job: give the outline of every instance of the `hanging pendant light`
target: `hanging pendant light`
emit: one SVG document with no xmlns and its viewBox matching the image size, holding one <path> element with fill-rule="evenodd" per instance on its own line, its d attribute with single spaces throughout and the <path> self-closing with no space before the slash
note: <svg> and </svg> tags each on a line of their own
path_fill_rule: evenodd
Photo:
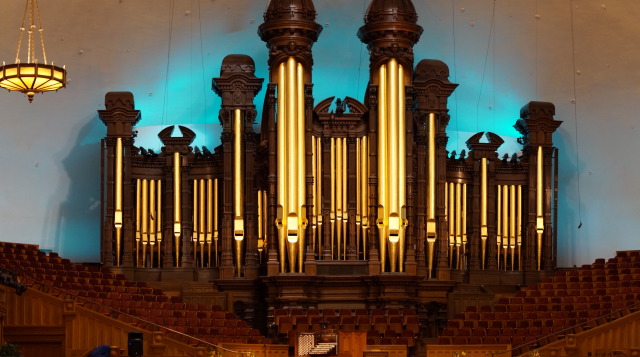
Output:
<svg viewBox="0 0 640 357">
<path fill-rule="evenodd" d="M 53 62 L 48 65 L 44 43 L 43 30 L 40 20 L 40 16 L 38 0 L 26 0 L 26 4 L 22 22 L 19 32 L 15 63 L 11 64 L 3 64 L 0 68 L 0 87 L 4 88 L 10 91 L 19 91 L 27 95 L 29 102 L 32 102 L 33 98 L 36 93 L 58 90 L 66 85 L 66 68 L 54 66 Z M 27 59 L 26 63 L 21 62 L 20 57 L 21 47 L 23 36 L 25 29 L 27 32 Z M 39 35 L 42 49 L 43 63 L 39 63 L 36 57 L 36 30 Z M 29 23 L 27 28 L 25 28 L 25 21 L 28 13 L 29 17 Z M 33 21 L 37 15 L 37 28 Z"/>
</svg>

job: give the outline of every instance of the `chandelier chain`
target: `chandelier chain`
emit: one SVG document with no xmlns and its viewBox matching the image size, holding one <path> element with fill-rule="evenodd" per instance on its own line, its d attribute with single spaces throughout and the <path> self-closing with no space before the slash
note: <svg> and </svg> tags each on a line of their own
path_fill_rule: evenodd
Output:
<svg viewBox="0 0 640 357">
<path fill-rule="evenodd" d="M 47 59 L 44 41 L 44 37 L 43 34 L 44 30 L 42 27 L 40 13 L 39 8 L 39 4 L 38 0 L 35 0 L 36 7 L 36 11 L 38 23 L 38 29 L 40 36 L 43 58 L 45 65 L 47 64 Z"/>
</svg>

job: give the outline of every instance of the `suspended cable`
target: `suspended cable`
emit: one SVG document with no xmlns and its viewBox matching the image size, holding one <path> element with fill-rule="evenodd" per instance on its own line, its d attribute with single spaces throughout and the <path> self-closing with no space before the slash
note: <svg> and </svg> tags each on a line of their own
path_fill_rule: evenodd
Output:
<svg viewBox="0 0 640 357">
<path fill-rule="evenodd" d="M 576 172 L 577 184 L 578 206 L 578 215 L 579 221 L 578 228 L 581 228 L 582 224 L 581 207 L 581 199 L 580 176 L 579 136 L 578 117 L 578 109 L 577 86 L 577 80 L 576 59 L 574 21 L 573 4 L 573 0 L 569 0 L 570 10 L 571 39 L 572 49 L 573 80 L 573 94 L 574 114 L 575 130 L 576 152 Z"/>
<path fill-rule="evenodd" d="M 360 47 L 359 59 L 358 72 L 357 83 L 357 87 L 356 91 L 357 95 L 360 95 L 359 89 L 361 76 L 362 61 L 363 61 L 362 57 L 364 44 L 365 43 L 361 42 Z M 366 1 L 368 0 L 363 0 L 363 18 L 366 14 Z"/>
<path fill-rule="evenodd" d="M 452 0 L 452 33 L 453 55 L 453 79 L 454 83 L 457 83 L 457 64 L 456 39 L 456 33 L 455 29 L 456 25 L 455 18 L 455 0 Z M 453 91 L 456 114 L 454 121 L 456 137 L 456 149 L 460 148 L 459 147 L 459 123 L 458 116 L 459 118 L 458 103 L 458 98 L 457 91 Z"/>
<path fill-rule="evenodd" d="M 168 88 L 169 74 L 170 60 L 172 39 L 173 27 L 174 12 L 175 4 L 175 0 L 171 0 L 171 7 L 170 5 L 171 10 L 169 28 L 169 39 L 167 55 L 167 60 L 165 78 L 165 83 L 163 103 L 162 116 L 162 127 L 164 127 L 165 123 L 167 107 L 168 99 L 168 92 L 169 92 Z"/>
<path fill-rule="evenodd" d="M 200 55 L 201 65 L 202 81 L 203 85 L 202 86 L 203 100 L 202 102 L 204 106 L 204 121 L 203 119 L 204 127 L 204 143 L 207 144 L 208 128 L 207 123 L 208 115 L 208 111 L 207 113 L 208 107 L 206 101 L 207 96 L 206 95 L 206 83 L 204 61 L 203 39 L 202 30 L 201 3 L 201 0 L 198 0 L 197 5 L 198 3 L 198 21 L 199 25 L 200 47 Z"/>
<path fill-rule="evenodd" d="M 479 131 L 479 109 L 481 97 L 485 79 L 487 65 L 489 53 L 491 46 L 492 37 L 495 19 L 496 0 L 494 0 L 493 3 L 492 16 L 488 42 L 487 47 L 481 82 L 476 109 L 476 131 Z"/>
</svg>

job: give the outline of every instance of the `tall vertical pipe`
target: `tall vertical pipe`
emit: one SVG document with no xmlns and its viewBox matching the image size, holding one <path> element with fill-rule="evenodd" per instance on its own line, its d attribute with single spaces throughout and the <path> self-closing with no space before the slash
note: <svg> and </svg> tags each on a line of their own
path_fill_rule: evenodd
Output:
<svg viewBox="0 0 640 357">
<path fill-rule="evenodd" d="M 430 278 L 432 275 L 436 237 L 435 203 L 436 201 L 436 163 L 435 126 L 435 113 L 429 113 L 428 118 L 428 160 L 427 164 L 428 172 L 427 183 L 428 181 L 427 200 L 427 234 L 426 234 L 428 253 L 427 261 L 428 267 L 428 277 Z"/>
<path fill-rule="evenodd" d="M 347 226 L 347 222 L 349 217 L 348 212 L 347 190 L 348 186 L 347 181 L 348 174 L 347 157 L 347 153 L 348 149 L 347 144 L 347 139 L 342 137 L 342 206 L 343 210 L 342 219 L 342 230 L 343 234 L 342 241 L 343 246 L 342 249 L 343 255 L 343 259 L 347 259 L 347 239 L 348 235 Z"/>
<path fill-rule="evenodd" d="M 536 222 L 537 242 L 537 267 L 539 271 L 541 269 L 542 253 L 542 236 L 544 231 L 543 200 L 543 172 L 544 168 L 543 161 L 543 149 L 539 145 L 537 155 L 537 165 L 536 196 L 537 218 Z"/>
<path fill-rule="evenodd" d="M 455 243 L 455 221 L 456 217 L 455 212 L 455 183 L 448 183 L 449 187 L 449 194 L 448 201 L 449 199 L 448 208 L 449 212 L 448 216 L 449 230 L 449 264 L 451 269 L 453 269 L 453 259 Z"/>
<path fill-rule="evenodd" d="M 123 223 L 122 201 L 123 169 L 123 142 L 122 138 L 117 138 L 116 141 L 115 164 L 115 201 L 114 224 L 116 231 L 116 265 L 120 267 L 121 245 L 121 231 Z"/>
<path fill-rule="evenodd" d="M 157 184 L 157 189 L 158 193 L 156 213 L 157 217 L 156 222 L 157 226 L 156 227 L 157 235 L 156 233 L 157 241 L 157 252 L 158 250 L 157 257 L 158 267 L 161 267 L 161 254 L 163 233 L 162 232 L 162 207 L 163 209 L 162 200 L 162 181 L 158 179 Z"/>
<path fill-rule="evenodd" d="M 502 186 L 497 184 L 496 197 L 496 201 L 497 211 L 496 215 L 497 219 L 496 226 L 496 232 L 497 252 L 496 257 L 497 255 L 497 261 L 498 271 L 500 268 L 501 247 L 502 233 L 502 202 L 501 198 L 502 194 Z"/>
<path fill-rule="evenodd" d="M 281 274 L 285 272 L 286 256 L 286 243 L 287 214 L 288 210 L 287 205 L 287 173 L 286 169 L 287 155 L 287 141 L 286 118 L 287 109 L 285 104 L 286 92 L 286 67 L 284 62 L 279 65 L 278 77 L 277 118 L 277 187 L 278 219 L 279 223 L 278 240 L 280 267 Z"/>
<path fill-rule="evenodd" d="M 401 221 L 399 229 L 399 245 L 398 249 L 399 259 L 399 266 L 398 271 L 403 273 L 404 269 L 405 240 L 406 212 L 406 158 L 406 140 L 405 91 L 405 86 L 404 69 L 402 65 L 398 65 L 398 160 L 398 169 L 397 174 L 399 177 L 398 193 L 399 198 L 398 207 L 398 211 Z"/>
<path fill-rule="evenodd" d="M 504 257 L 503 256 L 504 262 L 504 270 L 507 270 L 507 258 L 508 254 L 507 250 L 509 242 L 509 190 L 508 185 L 502 185 L 502 245 Z"/>
<path fill-rule="evenodd" d="M 387 218 L 389 210 L 387 199 L 387 166 L 388 162 L 387 155 L 387 146 L 388 142 L 387 133 L 387 126 L 388 118 L 386 97 L 387 99 L 387 65 L 382 65 L 379 70 L 379 86 L 378 115 L 379 117 L 378 124 L 378 205 L 379 203 L 378 224 L 380 229 L 379 240 L 381 271 L 384 272 L 386 268 L 386 255 L 387 225 L 388 223 Z"/>
<path fill-rule="evenodd" d="M 367 259 L 367 248 L 368 244 L 367 239 L 367 234 L 369 225 L 370 225 L 368 216 L 369 208 L 368 200 L 369 198 L 368 182 L 369 172 L 369 163 L 368 140 L 366 135 L 362 139 L 361 161 L 362 169 L 362 186 L 361 190 L 362 204 L 361 202 L 362 210 L 362 238 L 363 246 L 362 250 L 364 259 Z"/>
<path fill-rule="evenodd" d="M 461 228 L 462 246 L 461 246 L 463 257 L 463 264 L 462 268 L 465 268 L 467 262 L 466 260 L 467 254 L 466 256 L 467 236 L 467 184 L 462 184 L 462 206 L 460 211 L 461 213 Z"/>
<path fill-rule="evenodd" d="M 149 243 L 150 247 L 149 256 L 150 266 L 153 267 L 153 248 L 156 242 L 156 206 L 157 208 L 156 199 L 156 180 L 149 180 L 149 218 Z M 144 255 L 143 259 L 146 260 L 146 255 Z M 143 265 L 146 266 L 146 265 L 143 261 Z"/>
<path fill-rule="evenodd" d="M 511 262 L 512 270 L 515 270 L 515 258 L 516 236 L 516 192 L 515 185 L 509 185 L 509 195 L 510 199 L 509 208 L 509 214 L 510 218 L 509 227 L 509 244 L 511 252 Z"/>
<path fill-rule="evenodd" d="M 342 259 L 343 252 L 342 249 L 342 225 L 342 218 L 343 178 L 343 165 L 342 161 L 343 157 L 342 153 L 343 149 L 342 144 L 342 138 L 336 138 L 336 208 L 336 238 L 337 258 L 338 260 Z"/>
<path fill-rule="evenodd" d="M 206 235 L 206 208 L 205 210 L 206 201 L 205 196 L 206 198 L 205 180 L 200 178 L 199 183 L 200 190 L 199 188 L 199 215 L 200 213 L 199 224 L 200 224 L 198 241 L 200 246 L 200 266 L 203 267 L 205 266 L 204 261 L 204 247 Z"/>
<path fill-rule="evenodd" d="M 306 174 L 307 174 L 305 162 L 306 158 L 305 113 L 304 74 L 304 72 L 302 64 L 296 63 L 296 105 L 297 131 L 295 135 L 297 143 L 296 149 L 298 162 L 295 172 L 297 176 L 297 202 L 296 207 L 298 220 L 297 224 L 298 248 L 298 272 L 302 274 L 303 270 L 304 259 L 306 244 L 304 231 L 307 224 L 306 203 Z"/>
<path fill-rule="evenodd" d="M 179 152 L 175 152 L 173 156 L 174 160 L 173 161 L 174 166 L 173 170 L 174 178 L 174 222 L 175 256 L 175 266 L 178 267 L 180 266 L 180 248 L 181 226 L 181 158 Z"/>
<path fill-rule="evenodd" d="M 334 229 L 336 217 L 336 183 L 337 179 L 336 170 L 336 146 L 335 139 L 332 137 L 330 140 L 330 180 L 331 184 L 330 191 L 330 223 L 329 228 L 331 232 L 331 254 L 334 258 L 335 240 L 335 229 Z"/>
<path fill-rule="evenodd" d="M 142 182 L 142 202 L 141 213 L 142 217 L 141 228 L 141 234 L 143 250 L 149 239 L 148 234 L 148 230 L 149 224 L 148 220 L 149 216 L 149 211 L 148 202 L 149 204 L 148 195 L 148 180 L 144 179 Z M 136 266 L 140 267 L 140 259 L 145 260 L 144 254 L 140 257 L 138 252 L 137 255 Z"/>
<path fill-rule="evenodd" d="M 193 251 L 193 261 L 197 267 L 197 248 L 199 228 L 199 186 L 197 178 L 196 180 L 193 180 L 193 208 L 192 206 L 193 212 L 193 231 L 192 235 Z"/>
<path fill-rule="evenodd" d="M 317 155 L 316 160 L 317 161 L 316 166 L 317 171 L 316 175 L 317 179 L 316 186 L 316 201 L 315 205 L 317 206 L 317 230 L 318 252 L 318 256 L 320 256 L 321 252 L 322 237 L 323 215 L 322 203 L 323 199 L 322 190 L 322 185 L 323 181 L 322 176 L 322 141 L 319 136 L 316 140 L 316 145 L 317 147 L 316 151 Z"/>
<path fill-rule="evenodd" d="M 517 228 L 516 242 L 518 249 L 518 258 L 519 270 L 522 270 L 522 258 L 521 254 L 522 240 L 522 186 L 518 184 L 517 189 L 517 220 L 516 224 Z"/>
<path fill-rule="evenodd" d="M 218 250 L 219 228 L 219 190 L 218 179 L 214 179 L 214 183 L 213 184 L 214 188 L 213 201 L 213 217 L 214 221 L 213 226 L 213 230 L 214 258 L 215 256 L 214 262 L 215 266 L 218 266 Z"/>
<path fill-rule="evenodd" d="M 482 158 L 480 163 L 481 169 L 481 173 L 480 194 L 481 198 L 480 211 L 481 237 L 481 266 L 483 270 L 485 269 L 486 253 L 487 241 L 488 237 L 487 214 L 487 158 Z"/>
<path fill-rule="evenodd" d="M 214 204 L 213 191 L 213 179 L 207 179 L 207 210 L 206 237 L 206 242 L 208 249 L 208 262 L 207 266 L 211 268 L 211 256 L 213 237 L 213 233 L 214 229 L 213 224 L 213 208 Z"/>
<path fill-rule="evenodd" d="M 135 235 L 136 243 L 136 266 L 139 258 L 139 247 L 141 240 L 141 207 L 142 203 L 141 198 L 142 194 L 141 189 L 141 179 L 137 179 L 136 182 L 136 237 Z"/>
<path fill-rule="evenodd" d="M 462 206 L 462 183 L 456 183 L 455 186 L 455 243 L 457 254 L 456 253 L 457 261 L 457 268 L 460 269 L 462 268 L 461 261 L 461 253 L 460 249 L 462 244 L 461 228 L 462 220 L 461 218 L 462 214 L 461 210 Z"/>
<path fill-rule="evenodd" d="M 233 130 L 234 158 L 234 214 L 235 212 L 234 225 L 235 257 L 236 263 L 236 276 L 240 277 L 242 270 L 242 263 L 243 247 L 242 243 L 244 239 L 244 199 L 243 190 L 244 186 L 242 170 L 243 162 L 243 121 L 240 109 L 235 109 L 234 114 Z"/>
</svg>

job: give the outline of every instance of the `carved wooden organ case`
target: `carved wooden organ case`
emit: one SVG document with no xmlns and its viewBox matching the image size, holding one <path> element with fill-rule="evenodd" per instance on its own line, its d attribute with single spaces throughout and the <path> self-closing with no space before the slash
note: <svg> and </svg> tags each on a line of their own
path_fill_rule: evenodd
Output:
<svg viewBox="0 0 640 357">
<path fill-rule="evenodd" d="M 554 105 L 535 101 L 524 106 L 514 127 L 521 133 L 522 155 L 498 157 L 497 151 L 503 141 L 497 134 L 480 132 L 466 141 L 468 152 L 447 153 L 448 98 L 458 85 L 448 81 L 449 68 L 439 60 L 423 60 L 414 66 L 413 48 L 422 33 L 412 1 L 371 1 L 358 35 L 370 52 L 370 78 L 364 100 L 327 98 L 314 105 L 312 74 L 312 46 L 322 32 L 311 0 L 271 0 L 258 33 L 269 49 L 269 74 L 259 133 L 252 128 L 257 116 L 254 100 L 264 81 L 254 76 L 254 60 L 245 55 L 229 55 L 223 60 L 220 77 L 213 79 L 213 90 L 223 98 L 219 116 L 222 126 L 221 145 L 213 150 L 190 146 L 196 135 L 186 127 L 179 127 L 180 135 L 173 136 L 173 125 L 158 133 L 164 145 L 158 152 L 135 146 L 134 127 L 141 117 L 130 92 L 111 92 L 106 95 L 106 109 L 98 112 L 108 131 L 102 143 L 102 213 L 101 260 L 107 266 L 141 269 L 215 269 L 222 279 L 293 273 L 315 275 L 317 263 L 365 264 L 369 275 L 393 272 L 447 280 L 453 270 L 547 271 L 555 267 L 555 210 L 557 199 L 557 152 L 551 137 L 561 122 L 554 119 Z"/>
</svg>

